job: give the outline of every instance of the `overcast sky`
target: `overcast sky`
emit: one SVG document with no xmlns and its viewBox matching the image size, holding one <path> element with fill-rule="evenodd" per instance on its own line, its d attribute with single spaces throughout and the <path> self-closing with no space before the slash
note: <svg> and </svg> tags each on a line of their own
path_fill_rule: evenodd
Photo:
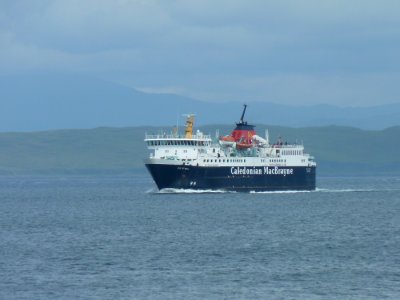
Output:
<svg viewBox="0 0 400 300">
<path fill-rule="evenodd" d="M 400 102 L 400 1 L 396 0 L 291 0 L 30 0 L 0 0 L 0 74 L 4 75 L 50 71 L 63 71 L 92 75 L 124 84 L 149 92 L 163 92 L 174 93 L 209 101 L 264 101 L 296 105 L 325 103 L 343 106 L 360 106 Z"/>
</svg>

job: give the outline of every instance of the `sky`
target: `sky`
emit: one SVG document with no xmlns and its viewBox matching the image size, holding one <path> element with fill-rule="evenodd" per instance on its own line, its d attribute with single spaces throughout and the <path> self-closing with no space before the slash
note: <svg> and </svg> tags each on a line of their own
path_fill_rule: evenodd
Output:
<svg viewBox="0 0 400 300">
<path fill-rule="evenodd" d="M 37 74 L 44 72 L 67 72 L 92 76 L 120 83 L 146 92 L 157 93 L 172 93 L 212 102 L 238 101 L 242 102 L 261 101 L 295 105 L 329 104 L 340 106 L 369 106 L 400 102 L 400 1 L 396 0 L 275 0 L 22 0 L 0 0 L 0 75 Z"/>
</svg>

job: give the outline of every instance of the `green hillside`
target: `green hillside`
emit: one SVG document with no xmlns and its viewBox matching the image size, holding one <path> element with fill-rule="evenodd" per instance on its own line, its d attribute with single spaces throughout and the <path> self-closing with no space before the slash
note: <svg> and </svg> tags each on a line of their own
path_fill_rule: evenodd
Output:
<svg viewBox="0 0 400 300">
<path fill-rule="evenodd" d="M 158 132 L 160 128 L 133 127 L 135 128 L 99 128 L 88 130 L 65 130 L 25 133 L 0 133 L 0 174 L 51 174 L 60 173 L 64 174 L 107 173 L 123 174 L 144 171 L 143 160 L 148 154 L 143 142 L 145 132 Z M 303 142 L 308 152 L 315 156 L 319 166 L 318 173 L 323 174 L 360 173 L 373 174 L 374 172 L 400 174 L 400 157 L 398 153 L 400 146 L 400 126 L 390 128 L 380 131 L 369 131 L 346 127 L 331 126 L 327 127 L 299 128 L 291 128 L 268 126 L 271 142 L 275 140 L 280 136 L 288 142 Z M 221 135 L 229 133 L 233 126 L 206 126 L 200 129 L 214 136 L 217 127 Z M 256 128 L 259 134 L 263 136 L 266 126 L 259 124 Z"/>
</svg>

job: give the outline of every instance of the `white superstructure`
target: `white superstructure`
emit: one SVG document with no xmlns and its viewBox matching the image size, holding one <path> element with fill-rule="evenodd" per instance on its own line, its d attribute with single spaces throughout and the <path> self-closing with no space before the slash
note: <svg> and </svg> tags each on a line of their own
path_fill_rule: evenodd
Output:
<svg viewBox="0 0 400 300">
<path fill-rule="evenodd" d="M 314 158 L 308 154 L 304 152 L 304 146 L 300 144 L 289 144 L 279 141 L 275 144 L 269 144 L 268 137 L 263 138 L 257 135 L 252 136 L 252 145 L 246 149 L 238 149 L 235 142 L 226 143 L 220 139 L 218 140 L 213 140 L 210 135 L 206 135 L 198 130 L 190 138 L 186 135 L 171 134 L 145 135 L 145 141 L 148 148 L 151 152 L 148 162 L 162 162 L 203 166 L 228 166 L 232 165 L 251 166 L 315 166 Z"/>
</svg>

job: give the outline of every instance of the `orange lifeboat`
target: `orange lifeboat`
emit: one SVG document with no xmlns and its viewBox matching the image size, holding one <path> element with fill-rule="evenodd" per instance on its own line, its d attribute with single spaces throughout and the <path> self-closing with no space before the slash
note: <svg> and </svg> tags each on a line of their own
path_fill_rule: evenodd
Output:
<svg viewBox="0 0 400 300">
<path fill-rule="evenodd" d="M 231 136 L 227 135 L 227 136 L 220 137 L 219 141 L 222 146 L 231 147 L 235 144 L 235 139 Z"/>
<path fill-rule="evenodd" d="M 236 148 L 239 150 L 243 150 L 248 149 L 252 147 L 253 147 L 253 145 L 251 141 L 250 142 L 245 138 L 243 137 L 239 140 L 240 141 L 236 143 Z"/>
<path fill-rule="evenodd" d="M 240 150 L 248 149 L 254 146 L 252 144 L 242 143 L 237 143 L 236 146 L 237 149 Z"/>
</svg>

